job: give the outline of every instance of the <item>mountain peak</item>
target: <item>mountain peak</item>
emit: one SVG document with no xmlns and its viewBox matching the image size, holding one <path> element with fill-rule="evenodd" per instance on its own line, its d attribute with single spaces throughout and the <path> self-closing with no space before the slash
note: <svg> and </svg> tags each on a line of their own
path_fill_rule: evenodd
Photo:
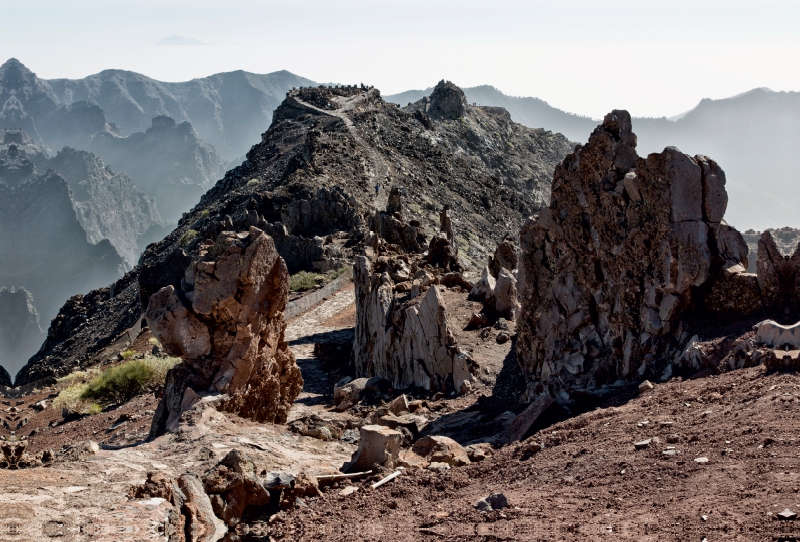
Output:
<svg viewBox="0 0 800 542">
<path fill-rule="evenodd" d="M 467 100 L 463 90 L 450 81 L 441 80 L 436 86 L 430 96 L 431 105 L 430 110 L 432 116 L 453 119 L 465 116 L 467 105 Z"/>
</svg>

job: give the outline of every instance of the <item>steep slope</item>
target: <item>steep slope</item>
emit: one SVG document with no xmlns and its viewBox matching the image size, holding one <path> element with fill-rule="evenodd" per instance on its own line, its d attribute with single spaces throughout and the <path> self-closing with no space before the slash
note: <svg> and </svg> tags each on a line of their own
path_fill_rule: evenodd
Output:
<svg viewBox="0 0 800 542">
<path fill-rule="evenodd" d="M 267 74 L 256 74 L 240 71 L 222 73 L 182 83 L 161 82 L 137 73 L 119 70 L 106 70 L 79 80 L 57 79 L 46 82 L 53 95 L 65 106 L 83 100 L 98 104 L 105 112 L 110 122 L 116 123 L 125 135 L 146 130 L 150 125 L 151 119 L 157 116 L 170 116 L 178 122 L 189 121 L 202 139 L 212 145 L 224 156 L 230 159 L 245 153 L 270 123 L 273 110 L 280 104 L 286 91 L 296 87 L 312 85 L 312 81 L 284 71 Z"/>
<path fill-rule="evenodd" d="M 123 173 L 117 173 L 94 154 L 66 147 L 54 157 L 37 166 L 39 170 L 53 169 L 66 180 L 70 188 L 73 204 L 82 227 L 86 230 L 89 242 L 95 244 L 106 238 L 125 260 L 128 270 L 135 265 L 140 253 L 138 246 L 139 239 L 152 227 L 160 225 L 162 221 L 153 198 L 136 189 L 130 177 Z"/>
<path fill-rule="evenodd" d="M 88 242 L 86 231 L 81 227 L 72 204 L 69 187 L 64 178 L 51 170 L 41 175 L 36 173 L 35 167 L 12 143 L 0 160 L 0 287 L 24 289 L 31 293 L 39 313 L 46 323 L 56 315 L 59 308 L 70 295 L 107 284 L 119 276 L 123 261 L 107 239 L 93 245 Z M 5 368 L 14 373 L 33 352 L 18 352 L 13 363 Z"/>
<path fill-rule="evenodd" d="M 163 222 L 152 198 L 135 188 L 131 179 L 123 173 L 116 173 L 99 158 L 93 154 L 66 147 L 51 159 L 23 130 L 2 130 L 0 134 L 0 156 L 4 156 L 11 145 L 15 146 L 20 154 L 32 162 L 40 173 L 52 169 L 64 178 L 69 186 L 73 206 L 90 243 L 96 244 L 107 238 L 125 260 L 127 270 L 134 266 L 141 251 L 138 247 L 142 239 L 147 238 L 146 233 Z"/>
<path fill-rule="evenodd" d="M 800 92 L 777 92 L 760 88 L 730 98 L 717 100 L 703 99 L 695 108 L 673 119 L 661 118 L 633 118 L 633 124 L 642 153 L 660 152 L 669 145 L 689 154 L 703 153 L 711 155 L 726 165 L 730 203 L 727 216 L 730 222 L 743 230 L 750 228 L 760 230 L 785 226 L 799 227 L 800 223 L 794 210 L 800 200 L 800 193 L 795 184 L 795 173 L 800 166 L 800 159 L 794 151 L 800 143 Z M 570 140 L 583 142 L 596 124 L 594 120 L 565 113 L 536 98 L 519 98 L 506 95 L 487 85 L 464 89 L 468 101 L 484 105 L 506 107 L 515 121 L 533 127 L 541 127 L 565 134 Z M 386 97 L 387 101 L 404 104 L 430 94 L 431 89 L 410 91 Z M 760 179 L 770 179 L 767 184 Z"/>
<path fill-rule="evenodd" d="M 504 107 L 510 114 L 513 121 L 534 128 L 545 128 L 562 134 L 572 141 L 582 141 L 597 123 L 590 118 L 572 114 L 551 106 L 543 100 L 533 97 L 518 97 L 506 95 L 494 87 L 489 85 L 463 88 L 468 102 L 485 106 Z M 433 87 L 425 90 L 412 90 L 385 97 L 386 101 L 400 104 L 401 106 L 410 102 L 415 102 L 431 94 Z"/>
<path fill-rule="evenodd" d="M 430 99 L 404 110 L 381 99 L 378 90 L 362 88 L 305 88 L 290 92 L 275 114 L 272 125 L 247 155 L 247 161 L 225 175 L 179 223 L 177 229 L 143 253 L 140 265 L 116 285 L 70 300 L 49 330 L 47 344 L 18 375 L 18 385 L 59 376 L 78 366 L 90 366 L 103 348 L 118 338 L 126 325 L 137 323 L 150 296 L 164 286 L 180 287 L 189 263 L 204 241 L 221 231 L 242 231 L 253 225 L 270 234 L 291 272 L 344 262 L 365 250 L 363 242 L 375 224 L 375 211 L 386 208 L 386 193 L 393 185 L 405 192 L 404 220 L 420 226 L 429 237 L 439 230 L 439 210 L 449 205 L 463 261 L 482 265 L 506 233 L 518 230 L 523 220 L 548 201 L 553 168 L 573 147 L 563 136 L 514 124 L 503 109 L 468 106 L 461 90 L 449 83 L 441 82 Z M 375 184 L 382 185 L 376 197 Z M 96 304 L 87 299 L 103 300 Z"/>
<path fill-rule="evenodd" d="M 167 220 L 177 220 L 184 211 L 190 208 L 219 176 L 224 173 L 215 149 L 200 139 L 189 122 L 176 123 L 171 117 L 160 116 L 152 119 L 152 126 L 145 131 L 122 137 L 108 131 L 100 132 L 88 144 L 88 148 L 99 155 L 117 171 L 124 171 L 134 179 L 138 189 L 153 197 L 158 204 L 161 213 Z"/>
<path fill-rule="evenodd" d="M 124 118 L 128 125 L 135 125 L 136 129 L 123 128 L 108 119 L 103 107 L 94 101 L 95 97 L 118 113 L 120 96 L 109 96 L 110 91 L 86 95 L 86 99 L 77 99 L 63 80 L 60 85 L 61 96 L 55 92 L 48 81 L 40 79 L 17 60 L 12 58 L 0 67 L 0 129 L 22 129 L 49 154 L 66 146 L 95 153 L 117 171 L 127 173 L 137 187 L 160 203 L 165 217 L 174 220 L 198 201 L 199 197 L 223 172 L 216 150 L 197 135 L 188 120 L 177 123 L 170 117 L 160 116 L 164 107 L 151 107 L 156 113 L 151 115 L 143 109 L 140 116 L 147 116 L 147 125 Z M 231 122 L 238 123 L 244 115 L 236 113 L 242 102 L 232 99 Z M 231 137 L 246 137 L 256 141 L 256 134 L 246 134 L 234 131 Z M 185 114 L 170 110 L 179 120 L 187 118 Z M 259 123 L 258 115 L 250 115 L 248 122 Z"/>
</svg>

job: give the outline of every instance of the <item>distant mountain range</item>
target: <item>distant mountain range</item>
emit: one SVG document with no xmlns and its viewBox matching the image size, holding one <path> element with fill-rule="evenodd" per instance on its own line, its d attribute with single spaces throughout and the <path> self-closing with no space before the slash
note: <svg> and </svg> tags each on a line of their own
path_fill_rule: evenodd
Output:
<svg viewBox="0 0 800 542">
<path fill-rule="evenodd" d="M 800 225 L 800 215 L 796 210 L 800 197 L 800 188 L 796 172 L 800 171 L 800 155 L 795 151 L 800 145 L 800 92 L 777 92 L 761 88 L 729 98 L 717 100 L 704 99 L 692 110 L 673 118 L 633 118 L 633 128 L 638 137 L 639 155 L 660 151 L 667 146 L 674 146 L 689 154 L 704 154 L 716 160 L 726 172 L 729 203 L 726 218 L 740 230 Z M 514 120 L 530 127 L 541 127 L 566 135 L 571 141 L 585 142 L 599 121 L 564 112 L 537 98 L 522 98 L 509 96 L 490 86 L 464 88 L 467 99 L 480 105 L 506 107 Z M 388 101 L 404 105 L 430 94 L 431 89 L 410 91 L 383 97 Z"/>
</svg>

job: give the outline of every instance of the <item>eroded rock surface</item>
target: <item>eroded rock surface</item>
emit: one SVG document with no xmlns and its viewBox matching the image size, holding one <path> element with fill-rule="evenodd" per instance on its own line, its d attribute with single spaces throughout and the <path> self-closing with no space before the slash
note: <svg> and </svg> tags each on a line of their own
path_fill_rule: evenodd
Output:
<svg viewBox="0 0 800 542">
<path fill-rule="evenodd" d="M 302 377 L 284 337 L 285 325 L 283 314 L 289 290 L 287 266 L 277 253 L 272 239 L 253 226 L 247 233 L 222 232 L 215 241 L 206 241 L 186 270 L 181 290 L 169 285 L 151 296 L 145 316 L 152 331 L 169 354 L 182 357 L 185 361 L 169 373 L 164 396 L 154 419 L 152 431 L 155 435 L 168 427 L 199 395 L 220 394 L 219 408 L 261 422 L 285 422 L 292 403 L 302 388 Z"/>
<path fill-rule="evenodd" d="M 627 111 L 612 111 L 592 134 L 586 146 L 580 146 L 555 169 L 551 205 L 524 226 L 521 235 L 521 291 L 522 313 L 519 325 L 518 353 L 530 396 L 549 391 L 564 403 L 574 391 L 595 389 L 617 382 L 662 375 L 689 339 L 685 319 L 689 308 L 703 303 L 706 289 L 720 283 L 723 301 L 730 290 L 724 282 L 754 282 L 746 272 L 748 248 L 740 233 L 722 221 L 727 202 L 724 171 L 712 160 L 704 156 L 689 156 L 672 147 L 642 159 L 635 153 L 636 140 Z M 753 308 L 738 306 L 740 317 Z M 724 302 L 707 306 L 713 312 Z"/>
</svg>

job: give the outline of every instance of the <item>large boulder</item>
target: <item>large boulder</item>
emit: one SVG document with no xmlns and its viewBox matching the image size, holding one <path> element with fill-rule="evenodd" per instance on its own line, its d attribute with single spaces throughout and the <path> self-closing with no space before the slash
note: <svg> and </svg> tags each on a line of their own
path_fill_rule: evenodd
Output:
<svg viewBox="0 0 800 542">
<path fill-rule="evenodd" d="M 569 402 L 575 392 L 592 391 L 615 382 L 660 377 L 687 342 L 686 318 L 689 308 L 703 305 L 704 298 L 716 283 L 726 293 L 728 280 L 745 289 L 753 286 L 742 265 L 747 263 L 746 243 L 739 232 L 721 222 L 727 202 L 724 173 L 714 161 L 704 156 L 689 156 L 672 147 L 640 159 L 628 112 L 612 111 L 594 131 L 585 146 L 580 145 L 555 170 L 550 206 L 526 223 L 521 232 L 520 291 L 522 310 L 518 323 L 518 359 L 527 380 L 529 398 L 550 391 L 560 402 Z"/>
<path fill-rule="evenodd" d="M 218 408 L 261 422 L 282 423 L 286 421 L 290 407 L 302 388 L 303 381 L 293 355 L 284 339 L 285 323 L 283 319 L 289 288 L 289 278 L 286 265 L 276 251 L 272 239 L 254 226 L 245 233 L 222 232 L 215 241 L 205 241 L 186 270 L 181 290 L 169 285 L 151 296 L 145 315 L 149 327 L 170 355 L 182 357 L 184 361 L 168 373 L 165 392 L 153 421 L 152 434 L 160 433 L 192 403 L 187 396 L 221 394 Z"/>
</svg>

